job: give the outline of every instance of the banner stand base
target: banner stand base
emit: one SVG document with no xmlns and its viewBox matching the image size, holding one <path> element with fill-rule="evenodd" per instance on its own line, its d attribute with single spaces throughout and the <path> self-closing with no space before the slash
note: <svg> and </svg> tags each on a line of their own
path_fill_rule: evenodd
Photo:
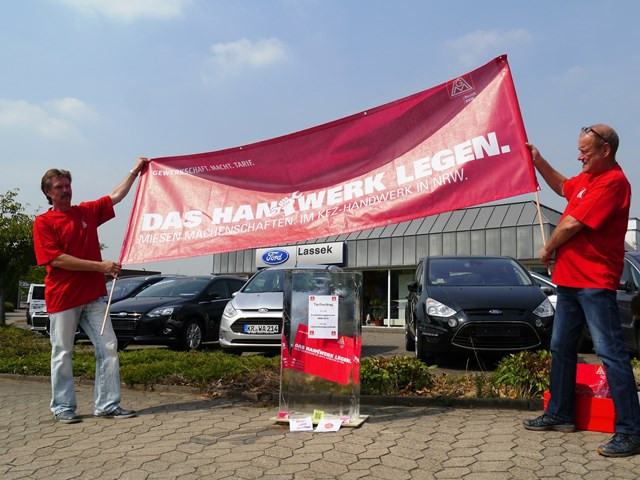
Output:
<svg viewBox="0 0 640 480">
<path fill-rule="evenodd" d="M 345 427 L 358 428 L 362 426 L 364 422 L 368 420 L 369 415 L 361 415 L 358 419 L 354 421 L 346 422 L 342 423 L 341 427 Z M 282 424 L 289 425 L 289 419 L 284 418 L 272 417 L 270 420 L 277 424 Z M 314 421 L 313 424 L 318 425 L 318 421 Z"/>
</svg>

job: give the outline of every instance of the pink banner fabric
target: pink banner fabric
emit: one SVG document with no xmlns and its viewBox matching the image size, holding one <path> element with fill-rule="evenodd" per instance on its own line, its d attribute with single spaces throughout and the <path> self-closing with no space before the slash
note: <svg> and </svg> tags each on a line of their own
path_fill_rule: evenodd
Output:
<svg viewBox="0 0 640 480">
<path fill-rule="evenodd" d="M 507 58 L 503 55 L 473 71 L 430 89 L 378 107 L 302 131 L 245 146 L 207 153 L 153 159 L 140 178 L 120 257 L 120 263 L 131 264 L 181 258 L 251 248 L 272 246 L 373 228 L 532 192 L 538 188 L 530 154 L 526 146 L 526 135 Z"/>
</svg>

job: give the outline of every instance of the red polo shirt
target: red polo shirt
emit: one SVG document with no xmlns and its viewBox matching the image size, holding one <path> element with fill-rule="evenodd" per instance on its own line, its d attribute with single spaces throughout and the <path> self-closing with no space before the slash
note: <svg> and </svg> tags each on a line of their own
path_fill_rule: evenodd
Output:
<svg viewBox="0 0 640 480">
<path fill-rule="evenodd" d="M 564 182 L 563 191 L 568 203 L 562 217 L 570 215 L 585 225 L 582 229 L 556 251 L 556 261 L 552 278 L 556 284 L 569 287 L 582 288 L 602 288 L 617 290 L 624 265 L 624 241 L 628 225 L 631 194 L 631 187 L 621 168 L 617 164 L 610 170 L 597 174 L 582 173 Z"/>
<path fill-rule="evenodd" d="M 66 254 L 85 260 L 102 261 L 97 231 L 97 227 L 115 216 L 111 199 L 106 196 L 97 200 L 80 204 L 65 212 L 49 210 L 36 218 L 33 229 L 35 253 L 38 265 L 46 265 L 48 274 L 45 280 L 45 298 L 48 312 L 55 313 L 88 303 L 106 294 L 106 284 L 104 274 L 99 272 L 83 271 L 74 271 L 51 267 L 50 262 L 61 255 Z"/>
</svg>

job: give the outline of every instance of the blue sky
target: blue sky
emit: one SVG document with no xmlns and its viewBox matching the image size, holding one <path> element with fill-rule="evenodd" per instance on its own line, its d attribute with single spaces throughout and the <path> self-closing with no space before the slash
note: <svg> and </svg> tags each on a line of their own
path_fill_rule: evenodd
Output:
<svg viewBox="0 0 640 480">
<path fill-rule="evenodd" d="M 38 185 L 47 168 L 66 168 L 73 173 L 75 203 L 108 194 L 134 164 L 138 156 L 158 157 L 217 150 L 275 137 L 346 116 L 440 84 L 473 69 L 504 53 L 508 55 L 528 137 L 565 177 L 579 173 L 576 142 L 580 127 L 595 123 L 609 123 L 622 138 L 618 158 L 634 189 L 640 184 L 640 168 L 634 146 L 640 137 L 640 47 L 637 21 L 640 16 L 640 1 L 460 1 L 456 2 L 356 0 L 42 0 L 4 1 L 0 5 L 0 192 L 20 188 L 18 200 L 36 214 L 48 207 Z M 108 246 L 103 257 L 118 260 L 134 192 L 116 207 L 117 218 L 100 228 L 100 240 Z M 209 273 L 211 257 L 134 266 L 183 273 Z M 565 203 L 544 185 L 539 197 L 542 203 L 562 211 Z M 634 195 L 631 216 L 640 217 L 638 194 Z M 513 198 L 518 201 L 534 198 L 530 195 Z"/>
</svg>

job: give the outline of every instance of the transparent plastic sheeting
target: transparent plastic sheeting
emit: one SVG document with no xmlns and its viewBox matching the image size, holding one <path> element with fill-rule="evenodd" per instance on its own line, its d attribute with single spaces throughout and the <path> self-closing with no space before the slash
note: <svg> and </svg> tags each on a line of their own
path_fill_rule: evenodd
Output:
<svg viewBox="0 0 640 480">
<path fill-rule="evenodd" d="M 280 395 L 279 402 L 279 419 L 292 419 L 308 417 L 319 411 L 325 412 L 323 418 L 340 418 L 345 423 L 360 421 L 360 389 L 359 372 L 361 349 L 362 299 L 362 274 L 355 272 L 345 272 L 338 269 L 296 269 L 286 271 L 284 289 Z"/>
</svg>

